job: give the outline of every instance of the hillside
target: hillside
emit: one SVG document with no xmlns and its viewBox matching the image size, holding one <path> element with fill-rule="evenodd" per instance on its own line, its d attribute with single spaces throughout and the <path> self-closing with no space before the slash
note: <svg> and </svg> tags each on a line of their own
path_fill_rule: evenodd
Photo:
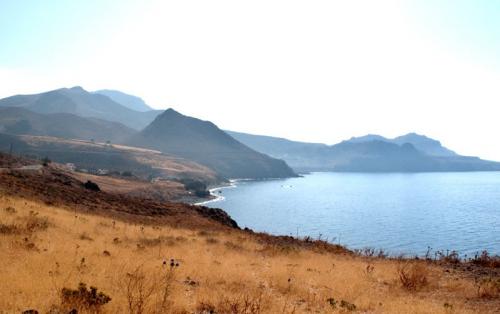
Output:
<svg viewBox="0 0 500 314">
<path fill-rule="evenodd" d="M 45 313 L 108 313 L 331 313 L 494 313 L 500 305 L 498 258 L 484 255 L 465 262 L 456 260 L 448 254 L 436 259 L 392 259 L 369 249 L 355 253 L 341 246 L 310 238 L 299 239 L 287 236 L 275 236 L 239 229 L 236 223 L 222 210 L 175 203 L 162 203 L 85 188 L 83 183 L 48 166 L 39 170 L 0 170 L 0 309 L 7 313 L 22 313 L 29 310 Z M 0 153 L 0 168 L 15 164 L 30 164 L 28 160 L 12 159 Z"/>
<path fill-rule="evenodd" d="M 119 145 L 77 140 L 73 140 L 50 137 L 32 136 L 17 136 L 0 133 L 0 152 L 9 152 L 12 147 L 12 152 L 17 155 L 29 156 L 39 159 L 46 157 L 53 161 L 61 163 L 72 163 L 79 169 L 84 169 L 90 172 L 95 172 L 99 169 L 104 169 L 110 172 L 129 172 L 141 179 L 146 180 L 152 177 L 182 179 L 191 179 L 200 181 L 206 184 L 213 184 L 220 182 L 220 178 L 210 169 L 194 162 L 177 157 L 167 155 L 157 151 Z"/>
<path fill-rule="evenodd" d="M 500 163 L 480 159 L 476 157 L 461 156 L 441 145 L 439 141 L 420 135 L 412 133 L 392 139 L 388 139 L 381 136 L 372 134 L 360 137 L 355 137 L 337 144 L 329 146 L 324 144 L 297 142 L 285 139 L 227 131 L 231 136 L 252 148 L 276 158 L 284 159 L 295 171 L 337 171 L 360 172 L 419 172 L 442 171 L 500 171 Z"/>
<path fill-rule="evenodd" d="M 129 145 L 154 149 L 173 155 L 192 160 L 209 167 L 226 178 L 277 178 L 295 176 L 294 172 L 282 161 L 257 152 L 235 140 L 212 123 L 183 115 L 172 109 L 168 109 L 143 130 L 129 141 Z"/>
<path fill-rule="evenodd" d="M 71 88 L 63 88 L 38 94 L 26 95 L 18 95 L 0 99 L 0 107 L 21 107 L 35 112 L 44 114 L 59 113 L 67 113 L 77 115 L 83 117 L 92 117 L 104 120 L 112 121 L 121 123 L 131 128 L 139 130 L 143 128 L 151 122 L 161 111 L 152 110 L 152 111 L 141 112 L 130 109 L 114 101 L 108 97 L 103 95 L 90 93 L 80 87 L 75 87 Z"/>
<path fill-rule="evenodd" d="M 110 141 L 113 143 L 121 143 L 136 133 L 136 131 L 119 123 L 102 120 L 95 118 L 85 118 L 67 113 L 39 114 L 20 107 L 0 107 L 0 132 L 19 135 L 30 135 L 60 137 L 60 138 L 88 140 L 92 139 L 103 142 Z"/>
<path fill-rule="evenodd" d="M 154 110 L 149 106 L 139 97 L 125 93 L 120 91 L 114 90 L 103 89 L 103 90 L 94 91 L 93 93 L 103 95 L 108 97 L 114 101 L 130 109 L 137 111 L 144 112 Z"/>
</svg>

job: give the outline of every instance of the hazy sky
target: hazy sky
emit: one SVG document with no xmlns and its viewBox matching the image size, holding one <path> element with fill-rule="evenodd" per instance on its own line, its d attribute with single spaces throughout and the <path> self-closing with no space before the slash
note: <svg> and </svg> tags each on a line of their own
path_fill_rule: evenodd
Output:
<svg viewBox="0 0 500 314">
<path fill-rule="evenodd" d="M 353 136 L 375 133 L 391 137 L 413 131 L 439 139 L 448 147 L 460 153 L 478 155 L 484 158 L 500 160 L 500 1 L 469 0 L 367 1 L 265 0 L 239 1 L 235 0 L 121 1 L 86 0 L 82 1 L 34 1 L 0 0 L 0 97 L 21 93 L 33 93 L 61 87 L 80 85 L 89 90 L 105 88 L 117 89 L 140 96 L 155 108 L 174 108 L 183 113 L 214 122 L 222 128 L 331 144 Z"/>
</svg>

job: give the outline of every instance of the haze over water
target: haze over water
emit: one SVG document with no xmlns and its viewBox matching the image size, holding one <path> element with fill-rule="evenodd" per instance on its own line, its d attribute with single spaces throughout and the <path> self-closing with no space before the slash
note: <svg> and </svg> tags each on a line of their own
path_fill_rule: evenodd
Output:
<svg viewBox="0 0 500 314">
<path fill-rule="evenodd" d="M 223 200 L 208 203 L 207 206 L 223 208 L 243 227 L 248 227 L 256 231 L 264 231 L 272 234 L 310 236 L 316 238 L 321 234 L 322 238 L 354 248 L 370 247 L 385 250 L 392 254 L 424 255 L 429 246 L 434 250 L 456 250 L 462 255 L 469 255 L 486 250 L 495 254 L 500 254 L 500 172 L 470 172 L 462 173 L 369 174 L 365 173 L 313 173 L 300 178 L 260 181 L 239 181 L 236 188 L 222 188 Z"/>
</svg>

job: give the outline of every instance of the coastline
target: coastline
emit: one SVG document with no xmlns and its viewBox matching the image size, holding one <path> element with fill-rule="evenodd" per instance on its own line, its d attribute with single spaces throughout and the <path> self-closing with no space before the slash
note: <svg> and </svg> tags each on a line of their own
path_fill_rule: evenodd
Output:
<svg viewBox="0 0 500 314">
<path fill-rule="evenodd" d="M 216 186 L 208 190 L 211 196 L 211 198 L 210 199 L 199 202 L 194 203 L 193 205 L 199 206 L 203 206 L 209 203 L 211 203 L 221 201 L 225 199 L 226 198 L 218 193 L 218 192 L 224 189 L 232 188 L 236 188 L 237 187 L 236 183 L 242 180 L 238 179 L 231 179 L 230 178 L 229 183 L 222 185 Z"/>
<path fill-rule="evenodd" d="M 212 186 L 209 190 L 211 199 L 198 200 L 194 205 L 224 208 L 228 209 L 237 208 L 233 214 L 237 213 L 238 219 L 234 219 L 243 227 L 247 227 L 258 232 L 265 232 L 276 236 L 297 235 L 300 228 L 301 237 L 315 238 L 319 235 L 323 238 L 332 238 L 329 242 L 342 245 L 352 250 L 361 250 L 367 247 L 381 249 L 391 256 L 425 256 L 430 245 L 433 253 L 451 251 L 456 252 L 460 257 L 480 255 L 482 251 L 487 251 L 494 255 L 498 255 L 498 248 L 491 241 L 491 235 L 482 242 L 477 240 L 459 243 L 447 240 L 452 231 L 445 229 L 437 229 L 435 238 L 428 238 L 424 240 L 420 238 L 416 240 L 406 238 L 398 243 L 383 236 L 379 242 L 372 241 L 372 238 L 364 239 L 359 236 L 353 240 L 345 236 L 350 235 L 339 227 L 331 232 L 327 229 L 308 225 L 302 226 L 303 221 L 293 221 L 294 225 L 298 225 L 299 229 L 292 225 L 288 228 L 275 227 L 273 223 L 266 223 L 252 217 L 255 211 L 249 207 L 254 203 L 250 202 L 238 203 L 238 195 L 247 191 L 256 191 L 251 189 L 254 182 L 267 181 L 273 181 L 273 179 L 261 180 L 235 179 L 217 186 Z M 268 202 L 261 206 L 253 206 L 263 211 L 272 204 L 282 204 L 274 200 L 272 196 L 267 195 Z M 296 191 L 285 192 L 285 196 L 290 193 L 300 196 L 299 190 L 303 191 L 297 181 L 291 181 Z M 227 201 L 224 193 L 218 193 L 224 188 L 240 187 L 240 189 L 229 191 Z M 280 191 L 279 187 L 282 183 L 277 182 L 270 184 Z M 313 172 L 302 177 L 306 178 L 314 174 L 324 174 L 320 172 Z M 266 195 L 261 195 L 254 198 L 259 202 Z M 281 212 L 277 206 L 273 205 L 275 214 Z M 370 180 L 379 180 L 378 173 L 376 178 L 369 177 Z M 354 230 L 352 238 L 360 233 Z M 445 240 L 439 242 L 441 234 Z M 453 173 L 446 173 L 447 176 L 453 176 Z M 248 183 L 238 181 L 253 181 Z M 455 173 L 461 176 L 463 173 Z M 387 176 L 391 179 L 395 176 Z M 317 229 L 311 231 L 312 227 Z M 425 175 L 423 179 L 429 177 Z M 355 210 L 354 214 L 360 210 Z M 220 203 L 215 202 L 225 201 Z"/>
</svg>

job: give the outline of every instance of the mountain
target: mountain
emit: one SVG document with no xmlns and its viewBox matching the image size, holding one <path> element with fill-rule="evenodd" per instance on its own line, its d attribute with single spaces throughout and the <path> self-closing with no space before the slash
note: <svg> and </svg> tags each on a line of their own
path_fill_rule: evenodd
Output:
<svg viewBox="0 0 500 314">
<path fill-rule="evenodd" d="M 320 171 L 365 172 L 420 172 L 443 171 L 495 171 L 500 170 L 500 163 L 482 160 L 476 157 L 461 156 L 442 146 L 440 142 L 422 135 L 412 133 L 392 139 L 388 139 L 378 135 L 369 135 L 361 137 L 355 137 L 337 144 L 329 146 L 324 144 L 297 142 L 286 139 L 227 131 L 231 136 L 252 148 L 273 157 L 283 159 L 297 172 Z"/>
<path fill-rule="evenodd" d="M 93 92 L 95 94 L 100 94 L 108 97 L 114 101 L 128 108 L 136 111 L 145 112 L 153 110 L 154 109 L 150 107 L 139 97 L 121 92 L 121 91 L 104 89 Z"/>
<path fill-rule="evenodd" d="M 390 140 L 382 136 L 374 134 L 369 134 L 367 135 L 366 135 L 358 137 L 352 137 L 351 139 L 347 140 L 352 143 L 361 143 L 366 142 L 378 140 L 376 141 L 385 141 L 390 142 Z"/>
<path fill-rule="evenodd" d="M 147 127 L 129 141 L 130 145 L 148 148 L 156 149 L 166 153 L 189 159 L 209 167 L 226 178 L 274 178 L 295 176 L 294 172 L 284 161 L 272 158 L 256 151 L 242 144 L 221 130 L 213 123 L 182 115 L 171 108 L 160 115 Z"/>
<path fill-rule="evenodd" d="M 408 133 L 408 134 L 401 136 L 395 138 L 391 140 L 394 143 L 400 144 L 409 143 L 415 146 L 419 150 L 424 152 L 427 154 L 434 156 L 445 156 L 449 157 L 454 156 L 459 156 L 455 152 L 445 147 L 438 141 L 427 137 L 423 135 L 419 135 L 415 133 Z"/>
<path fill-rule="evenodd" d="M 105 95 L 90 93 L 78 86 L 71 88 L 63 88 L 38 94 L 24 95 L 18 95 L 0 99 L 0 107 L 21 107 L 35 112 L 44 114 L 59 113 L 68 113 L 84 117 L 92 117 L 121 123 L 131 128 L 139 130 L 143 128 L 151 122 L 162 111 L 156 110 L 141 112 L 130 109 L 114 101 Z"/>
<path fill-rule="evenodd" d="M 85 118 L 71 114 L 65 113 L 40 114 L 18 107 L 10 107 L 0 108 L 0 132 L 19 135 L 23 134 L 28 135 L 49 136 L 72 139 L 94 140 L 103 142 L 110 141 L 113 143 L 122 143 L 138 131 L 136 131 L 122 124 L 115 122 L 111 122 L 94 118 Z"/>
<path fill-rule="evenodd" d="M 254 135 L 231 131 L 224 131 L 228 134 L 240 142 L 255 150 L 263 153 L 275 158 L 285 160 L 294 170 L 299 172 L 318 171 L 325 170 L 324 165 L 325 159 L 324 157 L 330 147 L 326 144 L 310 143 L 293 141 L 283 138 L 260 135 Z"/>
<path fill-rule="evenodd" d="M 430 138 L 426 136 L 413 133 L 408 133 L 408 134 L 391 139 L 386 138 L 379 135 L 375 135 L 371 134 L 359 137 L 354 137 L 347 141 L 353 143 L 358 143 L 367 142 L 375 140 L 383 141 L 400 145 L 407 143 L 409 143 L 416 147 L 419 150 L 429 155 L 434 156 L 441 156 L 445 157 L 458 156 L 455 152 L 445 147 L 438 141 Z"/>
</svg>

